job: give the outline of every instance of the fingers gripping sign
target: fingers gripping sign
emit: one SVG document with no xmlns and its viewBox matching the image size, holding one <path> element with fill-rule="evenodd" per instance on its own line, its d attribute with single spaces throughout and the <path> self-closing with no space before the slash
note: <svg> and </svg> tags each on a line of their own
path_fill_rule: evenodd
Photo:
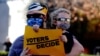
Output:
<svg viewBox="0 0 100 56">
<path fill-rule="evenodd" d="M 29 54 L 30 49 L 28 48 L 29 47 L 25 48 L 22 52 L 20 56 L 31 56 L 33 54 Z"/>
<path fill-rule="evenodd" d="M 62 41 L 66 43 L 68 42 L 66 41 L 68 41 L 66 36 L 64 35 L 62 35 L 61 38 Z"/>
</svg>

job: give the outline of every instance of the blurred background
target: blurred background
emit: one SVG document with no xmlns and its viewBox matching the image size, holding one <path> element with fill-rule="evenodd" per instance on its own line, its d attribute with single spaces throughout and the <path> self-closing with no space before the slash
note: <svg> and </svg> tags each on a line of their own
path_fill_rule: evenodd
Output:
<svg viewBox="0 0 100 56">
<path fill-rule="evenodd" d="M 70 10 L 72 14 L 71 22 L 71 26 L 69 30 L 70 32 L 74 34 L 79 41 L 84 47 L 85 49 L 85 53 L 90 54 L 96 54 L 98 51 L 100 54 L 100 0 L 0 0 L 0 8 L 1 6 L 0 11 L 0 51 L 2 54 L 2 51 L 7 51 L 8 53 L 9 49 L 9 48 L 13 42 L 14 42 L 17 37 L 23 34 L 24 34 L 24 28 L 26 24 L 25 14 L 27 10 L 26 9 L 28 5 L 32 2 L 37 1 L 47 4 L 47 5 L 49 9 L 49 13 L 50 13 L 54 10 L 60 7 L 63 7 Z"/>
</svg>

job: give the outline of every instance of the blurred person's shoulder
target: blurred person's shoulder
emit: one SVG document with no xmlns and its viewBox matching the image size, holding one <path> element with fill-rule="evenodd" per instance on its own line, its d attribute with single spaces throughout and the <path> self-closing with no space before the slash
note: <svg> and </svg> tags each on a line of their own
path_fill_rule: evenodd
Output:
<svg viewBox="0 0 100 56">
<path fill-rule="evenodd" d="M 24 36 L 22 36 L 24 35 L 20 36 L 14 41 L 13 46 L 13 47 L 18 48 L 22 48 L 23 44 L 23 42 Z"/>
</svg>

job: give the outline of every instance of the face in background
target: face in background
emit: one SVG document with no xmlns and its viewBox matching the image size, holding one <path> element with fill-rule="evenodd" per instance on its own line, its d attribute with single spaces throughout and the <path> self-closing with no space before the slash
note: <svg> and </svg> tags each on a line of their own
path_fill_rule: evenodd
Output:
<svg viewBox="0 0 100 56">
<path fill-rule="evenodd" d="M 57 28 L 60 28 L 64 30 L 68 29 L 70 26 L 70 18 L 71 18 L 70 14 L 69 14 L 65 12 L 62 12 L 58 13 L 58 14 L 56 18 L 56 24 Z"/>
</svg>

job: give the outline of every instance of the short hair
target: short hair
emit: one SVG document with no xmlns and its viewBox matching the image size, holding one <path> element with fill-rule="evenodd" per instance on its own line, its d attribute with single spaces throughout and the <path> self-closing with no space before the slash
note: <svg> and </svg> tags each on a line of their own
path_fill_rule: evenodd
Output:
<svg viewBox="0 0 100 56">
<path fill-rule="evenodd" d="M 70 10 L 64 8 L 60 8 L 58 9 L 57 9 L 52 12 L 51 12 L 50 16 L 52 20 L 53 19 L 57 17 L 60 12 L 64 12 L 70 15 L 71 17 L 71 13 Z"/>
</svg>

